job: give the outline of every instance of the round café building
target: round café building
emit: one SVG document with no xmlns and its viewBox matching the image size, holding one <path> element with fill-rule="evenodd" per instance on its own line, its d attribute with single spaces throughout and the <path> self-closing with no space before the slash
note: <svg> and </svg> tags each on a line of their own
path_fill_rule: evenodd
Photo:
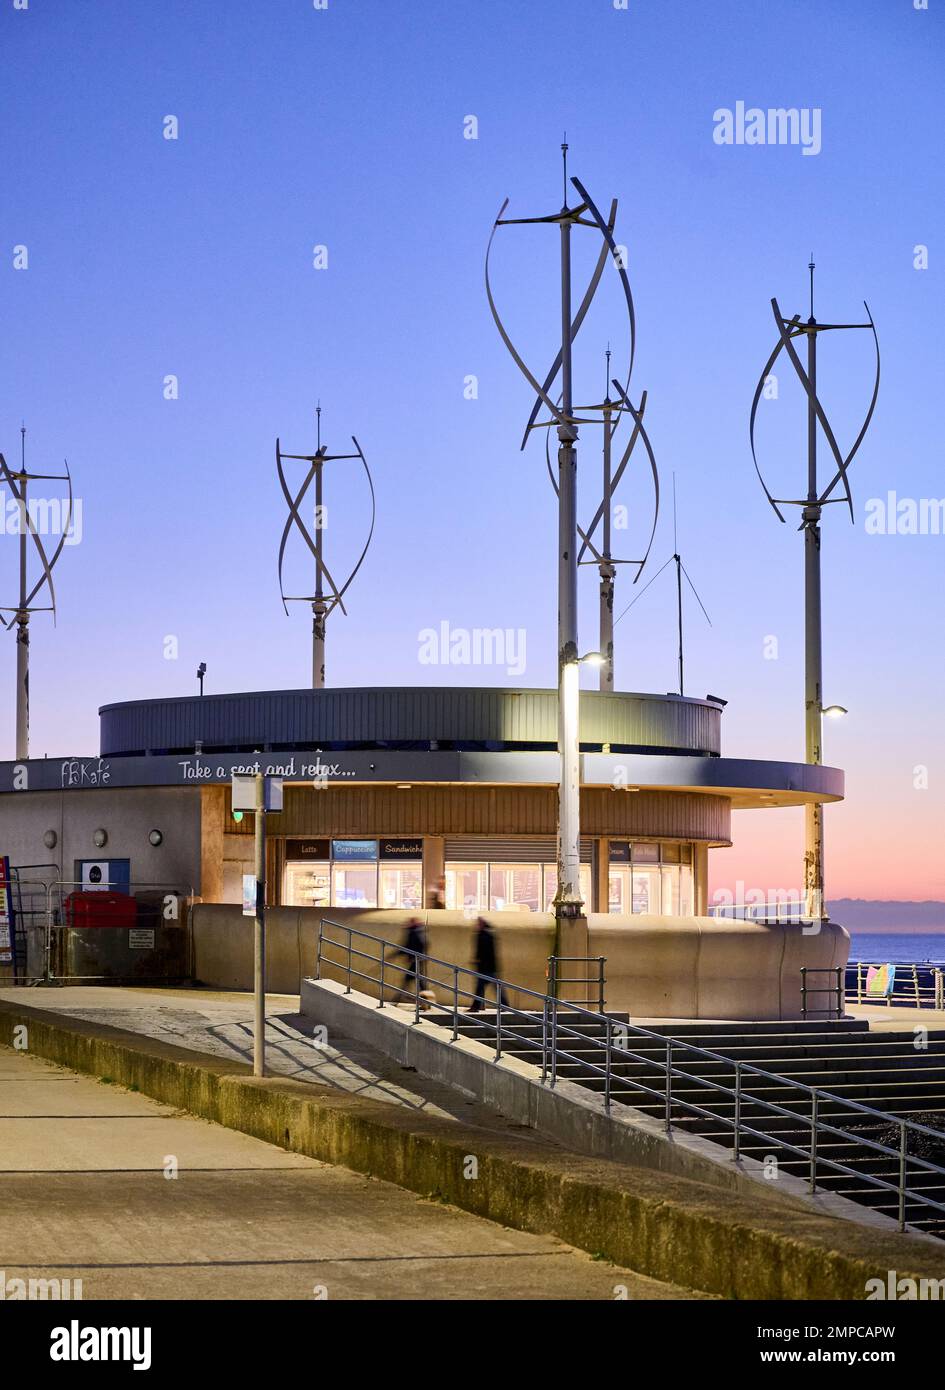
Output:
<svg viewBox="0 0 945 1390">
<path fill-rule="evenodd" d="M 54 865 L 63 881 L 125 884 L 177 884 L 202 902 L 239 903 L 243 874 L 252 869 L 252 818 L 231 811 L 232 773 L 261 771 L 284 778 L 284 811 L 268 816 L 267 875 L 270 904 L 319 908 L 446 909 L 520 914 L 548 912 L 554 895 L 557 803 L 556 693 L 538 689 L 433 687 L 273 691 L 123 702 L 101 708 L 99 754 L 0 764 L 2 850 L 14 865 Z M 722 699 L 584 691 L 581 695 L 581 884 L 587 912 L 624 916 L 689 917 L 708 913 L 708 853 L 731 844 L 733 810 L 839 800 L 843 793 L 843 773 L 828 767 L 721 756 Z"/>
</svg>

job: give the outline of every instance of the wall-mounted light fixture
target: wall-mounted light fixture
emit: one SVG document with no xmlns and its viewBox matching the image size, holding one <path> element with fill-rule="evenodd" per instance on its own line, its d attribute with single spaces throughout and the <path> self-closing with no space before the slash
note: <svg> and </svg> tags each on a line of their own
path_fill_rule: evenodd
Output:
<svg viewBox="0 0 945 1390">
<path fill-rule="evenodd" d="M 95 847 L 100 848 L 104 847 L 107 843 L 108 839 L 107 831 L 103 828 L 98 828 L 93 833 L 92 839 Z"/>
<path fill-rule="evenodd" d="M 163 842 L 163 833 L 158 829 L 152 829 L 149 833 L 149 843 L 154 847 L 160 846 Z"/>
<path fill-rule="evenodd" d="M 57 845 L 58 839 L 57 832 L 53 829 L 49 829 L 44 833 L 43 840 L 44 844 L 47 849 L 52 850 Z"/>
</svg>

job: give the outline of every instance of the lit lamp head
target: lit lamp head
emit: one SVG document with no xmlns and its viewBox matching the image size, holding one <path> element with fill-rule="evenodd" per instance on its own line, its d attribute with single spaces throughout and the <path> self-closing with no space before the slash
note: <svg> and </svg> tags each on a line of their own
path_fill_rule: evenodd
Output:
<svg viewBox="0 0 945 1390">
<path fill-rule="evenodd" d="M 823 708 L 822 712 L 824 716 L 834 719 L 841 718 L 848 714 L 848 710 L 844 707 L 838 704 L 834 704 Z"/>
<path fill-rule="evenodd" d="M 586 654 L 578 658 L 579 663 L 583 664 L 587 664 L 594 667 L 604 666 L 606 658 L 600 652 L 594 651 Z"/>
</svg>

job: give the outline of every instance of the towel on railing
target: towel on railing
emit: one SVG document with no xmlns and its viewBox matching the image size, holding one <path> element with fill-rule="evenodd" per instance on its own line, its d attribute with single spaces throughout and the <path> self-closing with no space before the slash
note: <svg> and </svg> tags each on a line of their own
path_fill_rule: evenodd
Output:
<svg viewBox="0 0 945 1390">
<path fill-rule="evenodd" d="M 892 963 L 876 966 L 870 966 L 867 971 L 866 984 L 866 991 L 867 997 L 876 998 L 890 998 L 894 988 L 896 967 Z"/>
</svg>

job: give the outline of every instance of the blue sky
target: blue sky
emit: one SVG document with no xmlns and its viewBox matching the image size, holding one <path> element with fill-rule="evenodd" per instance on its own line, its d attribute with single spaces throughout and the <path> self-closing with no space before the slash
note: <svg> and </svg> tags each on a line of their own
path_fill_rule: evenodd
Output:
<svg viewBox="0 0 945 1390">
<path fill-rule="evenodd" d="M 850 706 L 850 718 L 828 730 L 826 757 L 848 769 L 848 803 L 829 812 L 828 892 L 945 898 L 940 838 L 943 812 L 941 581 L 945 536 L 868 536 L 863 522 L 868 498 L 944 496 L 941 435 L 943 5 L 917 12 L 911 0 L 629 1 L 625 12 L 608 0 L 399 1 L 205 0 L 31 0 L 24 11 L 2 0 L 4 198 L 0 210 L 0 449 L 16 458 L 25 418 L 30 464 L 43 472 L 67 455 L 83 505 L 83 538 L 59 563 L 59 626 L 35 619 L 32 677 L 32 751 L 51 755 L 97 748 L 97 706 L 115 699 L 190 693 L 198 661 L 208 662 L 208 691 L 306 685 L 310 666 L 307 614 L 282 615 L 275 559 L 285 513 L 272 462 L 276 433 L 289 448 L 311 447 L 318 396 L 328 445 L 344 449 L 356 433 L 373 468 L 380 509 L 373 547 L 350 593 L 350 615 L 329 620 L 330 684 L 510 683 L 504 669 L 422 666 L 417 634 L 429 625 L 525 629 L 528 684 L 551 684 L 555 658 L 555 509 L 540 444 L 517 451 L 531 401 L 490 320 L 483 287 L 484 246 L 503 197 L 520 216 L 558 208 L 562 130 L 569 134 L 570 166 L 603 205 L 619 197 L 618 240 L 628 246 L 639 331 L 633 395 L 649 390 L 647 418 L 667 497 L 676 471 L 682 553 L 714 623 L 687 609 L 688 693 L 726 696 L 726 752 L 802 757 L 802 539 L 770 513 L 753 473 L 746 427 L 753 386 L 773 342 L 772 294 L 789 314 L 807 307 L 807 257 L 815 252 L 819 317 L 858 321 L 867 298 L 879 330 L 884 376 L 874 423 L 853 469 L 856 526 L 833 507 L 824 522 L 825 697 Z M 495 247 L 495 288 L 513 336 L 538 371 L 552 358 L 557 327 L 555 232 L 503 231 Z M 674 592 L 668 571 L 617 628 L 617 686 L 657 691 L 675 688 Z M 712 113 L 737 104 L 821 109 L 822 152 L 809 158 L 796 146 L 717 146 Z M 823 345 L 821 393 L 841 443 L 854 437 L 872 386 L 867 335 L 841 334 Z M 801 839 L 797 814 L 743 816 L 739 850 L 715 856 L 722 875 L 791 878 Z M 802 479 L 805 423 L 800 390 L 782 374 L 780 398 L 762 407 L 758 438 L 777 479 Z M 612 276 L 578 340 L 576 394 L 599 391 L 606 340 L 622 352 L 626 330 Z M 327 551 L 339 568 L 360 549 L 368 502 L 360 480 L 329 481 Z M 638 471 L 627 490 L 631 550 L 645 529 L 645 479 Z M 580 448 L 583 512 L 591 511 L 599 450 L 589 431 Z M 595 646 L 596 575 L 582 572 L 582 641 Z M 15 541 L 0 536 L 0 584 L 14 601 Z M 650 575 L 673 549 L 670 507 L 664 507 Z M 0 646 L 0 679 L 13 694 L 13 639 Z M 590 232 L 577 250 L 576 282 L 594 251 Z M 0 751 L 13 755 L 12 699 Z M 15 245 L 28 246 L 29 270 L 13 269 Z M 328 246 L 328 269 L 312 268 L 314 245 Z M 917 244 L 929 246 L 929 269 L 913 268 Z M 179 139 L 163 139 L 165 116 L 178 117 Z M 179 378 L 179 400 L 163 399 L 167 375 Z M 914 767 L 929 767 L 929 789 L 914 788 Z M 179 660 L 164 659 L 166 636 L 179 639 Z M 464 139 L 466 116 L 477 117 L 478 139 Z M 778 660 L 762 655 L 769 635 L 778 637 Z M 288 572 L 306 583 L 298 550 Z"/>
</svg>

